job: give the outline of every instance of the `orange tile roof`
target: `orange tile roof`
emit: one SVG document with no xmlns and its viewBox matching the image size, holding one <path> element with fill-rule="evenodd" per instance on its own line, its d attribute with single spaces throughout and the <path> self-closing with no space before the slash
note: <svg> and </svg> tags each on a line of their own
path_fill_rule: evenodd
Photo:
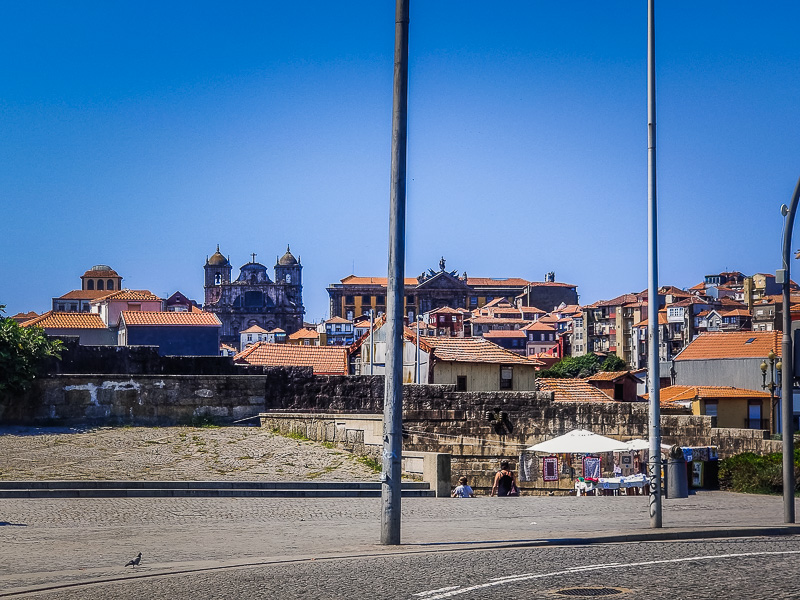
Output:
<svg viewBox="0 0 800 600">
<path fill-rule="evenodd" d="M 501 298 L 495 298 L 482 306 L 481 309 L 491 308 L 497 306 L 501 304 L 506 304 L 511 307 L 511 305 L 506 298 L 499 297 Z"/>
<path fill-rule="evenodd" d="M 152 293 L 148 290 L 132 290 L 126 288 L 97 298 L 92 301 L 93 304 L 108 300 L 129 301 L 161 301 L 162 299 Z"/>
<path fill-rule="evenodd" d="M 527 283 L 532 287 L 566 287 L 573 288 L 577 285 L 560 282 L 536 282 L 532 281 Z"/>
<path fill-rule="evenodd" d="M 458 315 L 462 314 L 461 311 L 454 309 L 450 307 L 444 306 L 445 307 L 440 307 L 430 311 L 430 314 L 458 314 Z"/>
<path fill-rule="evenodd" d="M 348 320 L 341 317 L 336 316 L 331 318 L 324 322 L 327 324 L 348 324 L 352 323 L 352 322 Z"/>
<path fill-rule="evenodd" d="M 289 339 L 293 340 L 304 339 L 319 339 L 319 332 L 313 331 L 303 328 L 289 335 Z"/>
<path fill-rule="evenodd" d="M 553 315 L 547 314 L 547 315 L 540 317 L 537 321 L 537 322 L 544 323 L 554 323 L 558 322 L 559 318 Z"/>
<path fill-rule="evenodd" d="M 73 290 L 57 298 L 60 300 L 68 300 L 77 299 L 90 300 L 107 295 L 108 291 L 98 290 Z"/>
<path fill-rule="evenodd" d="M 227 344 L 223 343 L 222 342 L 219 349 L 224 350 L 235 353 L 237 352 L 237 349 Z"/>
<path fill-rule="evenodd" d="M 388 278 L 384 277 L 363 277 L 351 275 L 341 280 L 341 283 L 345 285 L 379 285 L 385 287 L 387 287 Z M 418 285 L 418 282 L 416 278 L 404 278 L 404 285 L 407 287 L 414 287 Z"/>
<path fill-rule="evenodd" d="M 724 317 L 739 316 L 746 317 L 750 317 L 751 315 L 750 311 L 746 309 L 734 309 L 718 313 Z"/>
<path fill-rule="evenodd" d="M 19 323 L 23 323 L 26 321 L 32 320 L 40 315 L 34 311 L 30 311 L 26 313 L 20 312 L 10 317 L 11 319 L 16 321 Z"/>
<path fill-rule="evenodd" d="M 526 335 L 523 331 L 519 330 L 512 330 L 508 331 L 500 330 L 496 330 L 492 331 L 484 332 L 483 337 L 487 339 L 496 338 L 518 338 L 527 339 Z"/>
<path fill-rule="evenodd" d="M 84 273 L 82 277 L 91 278 L 112 278 L 119 277 L 118 273 L 112 269 L 110 270 L 88 270 Z"/>
<path fill-rule="evenodd" d="M 659 396 L 661 403 L 670 403 L 692 401 L 700 399 L 765 399 L 771 397 L 768 392 L 744 389 L 726 386 L 696 386 L 674 385 L 660 389 Z M 648 399 L 649 395 L 646 393 L 643 397 Z"/>
<path fill-rule="evenodd" d="M 518 355 L 482 338 L 430 337 L 424 340 L 433 348 L 434 357 L 438 360 L 450 362 L 486 363 L 501 364 L 514 364 L 529 365 L 538 363 Z"/>
<path fill-rule="evenodd" d="M 586 378 L 587 381 L 613 381 L 626 376 L 630 375 L 630 371 L 601 371 L 597 373 Z"/>
<path fill-rule="evenodd" d="M 106 325 L 102 320 L 99 314 L 94 313 L 60 312 L 48 311 L 42 315 L 22 323 L 22 326 L 27 327 L 34 326 L 46 329 L 107 329 Z"/>
<path fill-rule="evenodd" d="M 537 386 L 540 391 L 550 391 L 554 392 L 554 400 L 561 402 L 614 402 L 614 400 L 590 384 L 585 380 L 581 379 L 559 378 L 537 378 Z"/>
<path fill-rule="evenodd" d="M 240 334 L 245 333 L 267 333 L 267 331 L 259 326 L 255 324 L 244 330 L 240 331 Z"/>
<path fill-rule="evenodd" d="M 500 287 L 505 286 L 516 287 L 525 286 L 532 282 L 519 278 L 490 278 L 468 277 L 467 280 L 467 284 L 472 287 Z"/>
<path fill-rule="evenodd" d="M 181 312 L 139 311 L 122 311 L 120 315 L 121 322 L 123 320 L 127 326 L 198 326 L 221 327 L 221 323 L 215 314 L 206 312 L 197 313 Z"/>
<path fill-rule="evenodd" d="M 659 325 L 664 325 L 668 323 L 668 319 L 665 311 L 661 310 L 658 314 L 658 321 Z M 648 325 L 648 319 L 645 319 L 633 325 L 633 327 L 640 327 Z"/>
<path fill-rule="evenodd" d="M 674 361 L 732 358 L 765 358 L 771 350 L 775 352 L 777 356 L 781 356 L 781 341 L 782 333 L 778 331 L 750 331 L 746 332 L 716 332 L 702 333 L 690 343 L 675 357 Z"/>
<path fill-rule="evenodd" d="M 522 328 L 523 331 L 538 331 L 555 332 L 555 328 L 542 322 L 539 320 L 529 324 Z"/>
<path fill-rule="evenodd" d="M 472 324 L 485 324 L 508 325 L 520 324 L 521 325 L 530 323 L 531 320 L 519 318 L 510 319 L 512 318 L 506 318 L 483 316 L 473 317 Z"/>
<path fill-rule="evenodd" d="M 234 362 L 255 365 L 312 367 L 314 374 L 319 375 L 348 375 L 348 351 L 346 347 L 328 346 L 312 346 L 281 344 L 271 344 L 264 342 L 257 342 L 234 357 Z"/>
</svg>

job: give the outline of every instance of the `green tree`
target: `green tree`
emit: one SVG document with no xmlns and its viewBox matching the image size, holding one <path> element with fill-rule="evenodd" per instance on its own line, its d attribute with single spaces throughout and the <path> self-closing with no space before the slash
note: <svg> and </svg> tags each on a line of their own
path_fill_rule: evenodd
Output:
<svg viewBox="0 0 800 600">
<path fill-rule="evenodd" d="M 10 318 L 2 316 L 5 312 L 5 305 L 0 305 L 0 397 L 24 391 L 30 387 L 38 372 L 44 360 L 49 357 L 54 357 L 60 359 L 62 344 L 61 340 L 51 340 L 46 337 L 43 329 L 35 327 L 22 327 L 17 322 Z"/>
<path fill-rule="evenodd" d="M 538 377 L 551 378 L 583 378 L 588 377 L 600 371 L 612 371 L 627 370 L 628 366 L 624 361 L 615 355 L 610 355 L 604 360 L 595 354 L 590 353 L 579 357 L 566 357 L 548 369 L 543 370 L 538 373 Z"/>
</svg>

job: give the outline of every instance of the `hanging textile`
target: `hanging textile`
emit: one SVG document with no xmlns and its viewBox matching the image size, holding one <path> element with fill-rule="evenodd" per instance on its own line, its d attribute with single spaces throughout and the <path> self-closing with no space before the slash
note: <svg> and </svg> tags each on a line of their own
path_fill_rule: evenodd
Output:
<svg viewBox="0 0 800 600">
<path fill-rule="evenodd" d="M 583 475 L 585 479 L 599 479 L 601 475 L 601 466 L 599 457 L 586 456 L 583 460 Z"/>
<path fill-rule="evenodd" d="M 554 456 L 543 458 L 543 481 L 558 481 L 559 477 L 558 472 L 558 459 Z"/>
<path fill-rule="evenodd" d="M 518 479 L 522 482 L 529 482 L 538 480 L 538 475 L 537 471 L 538 463 L 534 454 L 524 451 L 519 455 L 518 468 Z"/>
</svg>

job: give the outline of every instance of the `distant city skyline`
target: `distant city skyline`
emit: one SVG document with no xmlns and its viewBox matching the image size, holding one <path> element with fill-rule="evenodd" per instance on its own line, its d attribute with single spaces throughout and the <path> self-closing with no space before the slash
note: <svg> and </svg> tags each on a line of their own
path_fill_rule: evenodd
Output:
<svg viewBox="0 0 800 600">
<path fill-rule="evenodd" d="M 204 260 L 219 246 L 237 270 L 254 253 L 270 270 L 289 244 L 303 264 L 303 296 L 309 322 L 328 315 L 327 286 L 349 275 L 386 276 L 387 265 L 394 2 L 302 3 L 298 4 L 245 2 L 229 6 L 200 2 L 136 4 L 33 2 L 0 6 L 0 47 L 6 59 L 0 78 L 0 196 L 4 212 L 0 232 L 0 300 L 9 313 L 49 310 L 51 298 L 79 287 L 79 276 L 94 264 L 108 264 L 124 278 L 123 285 L 166 297 L 178 290 L 201 302 Z M 446 258 L 448 267 L 474 276 L 540 279 L 553 270 L 558 280 L 577 285 L 582 304 L 646 288 L 646 3 L 617 2 L 521 3 L 494 8 L 463 2 L 412 3 L 410 25 L 407 276 L 412 278 Z M 780 1 L 757 7 L 745 2 L 677 3 L 656 2 L 656 41 L 660 284 L 690 287 L 707 274 L 730 270 L 773 273 L 779 266 L 783 221 L 778 207 L 789 200 L 800 173 L 800 126 L 796 106 L 800 91 L 800 53 L 794 29 L 800 15 L 798 3 Z"/>
</svg>

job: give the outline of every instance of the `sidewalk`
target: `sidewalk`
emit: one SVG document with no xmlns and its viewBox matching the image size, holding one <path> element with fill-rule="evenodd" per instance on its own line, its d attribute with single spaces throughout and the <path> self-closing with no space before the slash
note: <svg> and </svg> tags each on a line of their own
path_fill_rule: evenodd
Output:
<svg viewBox="0 0 800 600">
<path fill-rule="evenodd" d="M 782 498 L 703 491 L 686 499 L 663 500 L 663 529 L 650 530 L 647 497 L 542 497 L 453 499 L 443 498 L 403 498 L 402 547 L 380 546 L 380 500 L 367 498 L 327 499 L 219 498 L 4 499 L 0 503 L 0 597 L 12 591 L 78 582 L 242 565 L 401 552 L 432 552 L 499 546 L 632 541 L 662 539 L 800 534 L 799 526 L 783 527 Z M 135 572 L 122 566 L 141 551 L 144 558 Z"/>
</svg>

